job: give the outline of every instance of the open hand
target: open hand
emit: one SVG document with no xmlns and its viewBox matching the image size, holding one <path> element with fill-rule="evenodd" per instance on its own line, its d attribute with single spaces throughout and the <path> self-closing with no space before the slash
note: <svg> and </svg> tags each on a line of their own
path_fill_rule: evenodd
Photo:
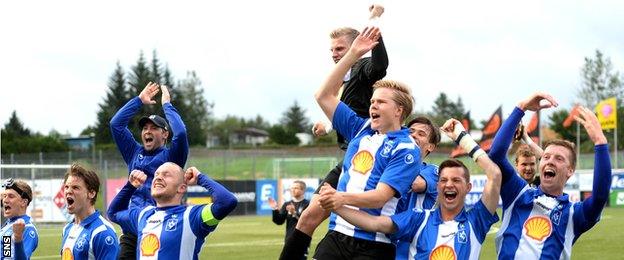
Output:
<svg viewBox="0 0 624 260">
<path fill-rule="evenodd" d="M 524 111 L 538 111 L 545 108 L 556 107 L 559 105 L 554 98 L 550 95 L 546 93 L 540 92 L 536 92 L 518 104 L 518 108 Z"/>
<path fill-rule="evenodd" d="M 159 88 L 158 84 L 150 82 L 149 82 L 139 95 L 139 97 L 143 104 L 155 104 L 157 103 L 153 99 L 158 92 Z"/>
</svg>

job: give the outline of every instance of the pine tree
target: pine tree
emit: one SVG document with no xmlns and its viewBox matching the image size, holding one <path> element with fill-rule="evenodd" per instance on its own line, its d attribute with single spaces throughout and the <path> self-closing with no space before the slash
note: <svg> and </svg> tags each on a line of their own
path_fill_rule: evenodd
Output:
<svg viewBox="0 0 624 260">
<path fill-rule="evenodd" d="M 99 105 L 99 109 L 97 113 L 97 121 L 93 130 L 95 135 L 96 143 L 111 143 L 113 142 L 110 130 L 110 121 L 114 115 L 130 98 L 128 93 L 125 76 L 125 72 L 118 61 L 115 70 L 109 79 L 107 92 L 105 98 Z"/>
<path fill-rule="evenodd" d="M 305 115 L 306 110 L 299 106 L 297 101 L 295 100 L 294 104 L 290 107 L 289 107 L 287 111 L 283 113 L 282 119 L 280 121 L 283 126 L 287 132 L 298 133 L 307 132 L 311 127 L 308 119 Z"/>
</svg>

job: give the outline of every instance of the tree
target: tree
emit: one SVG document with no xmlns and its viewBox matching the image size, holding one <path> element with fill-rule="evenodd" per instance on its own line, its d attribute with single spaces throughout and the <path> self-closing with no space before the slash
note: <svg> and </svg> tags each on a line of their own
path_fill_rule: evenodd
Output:
<svg viewBox="0 0 624 260">
<path fill-rule="evenodd" d="M 308 132 L 311 127 L 308 119 L 305 115 L 306 110 L 299 106 L 297 101 L 295 100 L 294 104 L 285 112 L 284 112 L 280 122 L 285 129 L 286 132 L 292 132 L 293 134 L 297 133 Z"/>
<path fill-rule="evenodd" d="M 178 100 L 179 111 L 183 117 L 183 119 L 187 118 L 191 120 L 186 125 L 188 139 L 190 145 L 200 145 L 205 144 L 214 103 L 207 102 L 204 96 L 204 91 L 201 87 L 201 80 L 197 77 L 196 72 L 192 71 L 187 73 L 187 77 L 178 83 L 179 96 L 174 100 Z"/>
<path fill-rule="evenodd" d="M 585 57 L 585 63 L 581 69 L 582 85 L 578 92 L 578 97 L 583 105 L 587 106 L 588 108 L 593 109 L 601 100 L 612 97 L 616 97 L 617 101 L 617 111 L 618 117 L 617 121 L 618 129 L 618 149 L 624 148 L 624 142 L 620 141 L 624 139 L 624 107 L 622 107 L 622 98 L 624 98 L 624 85 L 618 71 L 613 71 L 613 66 L 609 58 L 604 56 L 602 52 L 597 49 L 594 58 Z M 605 134 L 611 144 L 613 142 L 613 132 Z"/>
<path fill-rule="evenodd" d="M 617 71 L 613 72 L 612 73 L 613 67 L 609 57 L 604 58 L 602 53 L 597 49 L 595 55 L 595 59 L 585 57 L 585 63 L 581 70 L 582 82 L 581 88 L 578 92 L 578 97 L 585 106 L 592 108 L 600 101 L 607 98 L 615 97 L 620 101 L 624 95 L 624 87 Z"/>
<path fill-rule="evenodd" d="M 296 145 L 300 143 L 300 141 L 296 136 L 294 132 L 287 131 L 282 125 L 277 124 L 273 126 L 268 130 L 269 134 L 269 139 L 273 142 L 278 144 L 287 145 Z"/>
<path fill-rule="evenodd" d="M 30 130 L 25 127 L 24 126 L 17 116 L 16 111 L 14 110 L 11 115 L 9 122 L 8 122 L 4 125 L 3 132 L 3 136 L 14 138 L 27 137 L 31 136 L 31 134 Z"/>
<path fill-rule="evenodd" d="M 103 101 L 99 105 L 95 127 L 89 127 L 82 132 L 81 135 L 88 135 L 91 133 L 95 133 L 95 140 L 97 144 L 106 143 L 112 143 L 112 137 L 110 131 L 110 121 L 114 115 L 130 98 L 127 88 L 125 73 L 118 60 L 116 64 L 116 68 L 110 77 L 107 85 L 108 89 Z M 87 131 L 87 129 L 91 129 L 91 131 Z"/>
<path fill-rule="evenodd" d="M 440 126 L 444 124 L 449 118 L 455 118 L 459 120 L 463 118 L 466 113 L 461 97 L 458 97 L 456 103 L 449 99 L 445 92 L 440 92 L 439 96 L 435 99 L 433 104 L 432 109 L 428 114 L 430 118 L 436 125 Z M 470 126 L 475 126 L 471 118 Z"/>
<path fill-rule="evenodd" d="M 226 146 L 230 144 L 229 136 L 237 130 L 241 129 L 242 125 L 243 125 L 244 119 L 238 117 L 233 115 L 228 115 L 223 119 L 219 120 L 215 120 L 214 124 L 209 131 L 212 136 L 216 136 L 218 139 L 220 144 Z"/>
<path fill-rule="evenodd" d="M 24 126 L 17 116 L 16 112 L 14 110 L 9 120 L 4 126 L 4 127 L 0 132 L 0 136 L 2 136 L 2 140 L 0 143 L 2 154 L 19 153 L 52 152 L 67 151 L 68 149 L 67 145 L 64 140 L 62 140 L 60 135 L 44 136 L 38 133 L 33 134 L 29 129 Z"/>
</svg>

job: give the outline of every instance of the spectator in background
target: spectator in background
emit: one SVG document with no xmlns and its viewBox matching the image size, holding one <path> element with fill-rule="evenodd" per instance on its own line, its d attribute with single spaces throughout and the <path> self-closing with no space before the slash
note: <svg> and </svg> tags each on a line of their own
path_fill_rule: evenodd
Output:
<svg viewBox="0 0 624 260">
<path fill-rule="evenodd" d="M 269 204 L 273 210 L 272 213 L 272 220 L 276 225 L 281 225 L 286 221 L 286 229 L 285 240 L 292 234 L 302 213 L 309 205 L 309 201 L 305 199 L 306 183 L 300 180 L 295 180 L 290 187 L 290 192 L 292 199 L 286 202 L 281 207 L 278 207 L 277 203 L 273 198 L 269 197 Z M 303 258 L 303 259 L 307 259 L 307 249 Z"/>
</svg>

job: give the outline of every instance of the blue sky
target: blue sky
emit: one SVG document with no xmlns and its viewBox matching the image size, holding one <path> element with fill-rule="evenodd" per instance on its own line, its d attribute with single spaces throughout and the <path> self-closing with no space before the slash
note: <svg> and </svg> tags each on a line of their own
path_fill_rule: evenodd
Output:
<svg viewBox="0 0 624 260">
<path fill-rule="evenodd" d="M 0 3 L 0 69 L 3 81 L 0 98 L 0 120 L 4 125 L 13 109 L 28 128 L 47 134 L 51 129 L 76 135 L 86 126 L 95 122 L 97 108 L 107 88 L 106 84 L 118 59 L 126 70 L 135 62 L 141 49 L 149 56 L 155 48 L 161 60 L 168 64 L 177 79 L 183 78 L 188 70 L 194 70 L 202 80 L 206 99 L 215 102 L 215 116 L 220 117 L 230 114 L 247 117 L 259 114 L 273 123 L 277 122 L 283 112 L 297 100 L 313 122 L 323 117 L 312 95 L 333 65 L 330 57 L 328 32 L 335 27 L 350 26 L 360 29 L 367 24 L 367 6 L 371 1 L 233 1 L 104 1 L 93 3 L 82 1 L 7 1 Z M 535 1 L 529 0 L 513 3 L 498 1 L 377 1 L 387 8 L 380 22 L 390 61 L 387 78 L 406 82 L 415 93 L 417 110 L 429 110 L 435 97 L 443 90 L 454 100 L 460 95 L 476 121 L 486 119 L 501 103 L 506 116 L 520 99 L 537 90 L 553 93 L 563 107 L 570 107 L 580 86 L 580 70 L 584 57 L 591 57 L 598 48 L 613 61 L 615 70 L 624 71 L 624 1 Z"/>
</svg>

